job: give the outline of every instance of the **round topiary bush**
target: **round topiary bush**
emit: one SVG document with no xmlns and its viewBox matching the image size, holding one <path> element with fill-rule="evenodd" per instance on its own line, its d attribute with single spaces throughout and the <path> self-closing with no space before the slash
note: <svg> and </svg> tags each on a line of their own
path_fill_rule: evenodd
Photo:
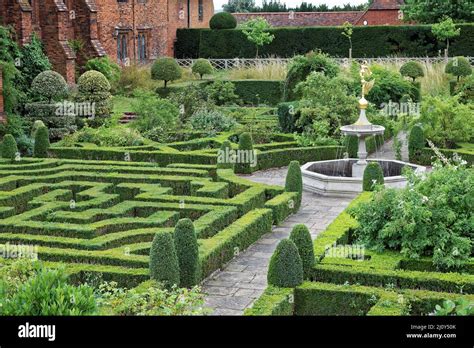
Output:
<svg viewBox="0 0 474 348">
<path fill-rule="evenodd" d="M 462 57 L 456 57 L 448 62 L 447 66 L 446 64 L 445 72 L 449 74 L 453 75 L 457 77 L 457 81 L 459 81 L 461 77 L 463 77 L 468 76 L 472 74 L 472 68 L 470 64 L 469 60 L 464 57 L 460 56 Z"/>
<path fill-rule="evenodd" d="M 45 127 L 46 126 L 43 121 L 39 120 L 35 120 L 33 124 L 31 130 L 31 137 L 34 138 L 35 138 L 37 130 L 41 127 Z"/>
<path fill-rule="evenodd" d="M 77 115 L 86 118 L 89 126 L 96 127 L 103 125 L 106 119 L 111 115 L 113 107 L 112 102 L 112 97 L 110 92 L 111 86 L 106 77 L 100 72 L 94 70 L 90 70 L 81 75 L 78 81 L 78 93 L 76 99 L 77 102 L 86 103 L 90 103 L 91 105 L 90 109 L 93 110 L 92 115 Z"/>
<path fill-rule="evenodd" d="M 304 278 L 308 280 L 311 274 L 311 270 L 314 265 L 315 259 L 312 240 L 310 233 L 307 227 L 303 224 L 299 224 L 294 226 L 290 235 L 289 239 L 294 242 L 298 250 L 298 252 L 302 261 L 303 267 Z"/>
<path fill-rule="evenodd" d="M 269 268 L 267 276 L 268 284 L 279 287 L 295 287 L 299 285 L 303 282 L 303 264 L 296 246 L 294 242 L 288 239 L 282 239 L 278 245 L 270 260 Z"/>
<path fill-rule="evenodd" d="M 159 80 L 164 80 L 164 88 L 166 88 L 169 81 L 177 80 L 177 79 L 181 78 L 182 73 L 181 69 L 178 64 L 173 58 L 169 57 L 163 57 L 165 58 L 160 58 L 156 60 L 152 66 L 151 71 L 151 75 L 152 79 Z"/>
<path fill-rule="evenodd" d="M 196 60 L 192 66 L 192 72 L 199 75 L 202 80 L 203 76 L 203 75 L 208 74 L 212 74 L 212 73 L 214 69 L 211 64 L 207 59 L 200 58 Z"/>
<path fill-rule="evenodd" d="M 49 132 L 47 128 L 48 127 L 43 126 L 39 127 L 35 134 L 34 152 L 34 157 L 37 157 L 44 158 L 48 157 L 48 150 L 50 146 L 49 136 Z"/>
<path fill-rule="evenodd" d="M 151 280 L 152 279 L 162 283 L 169 288 L 175 285 L 180 285 L 180 275 L 178 259 L 172 234 L 164 232 L 155 234 L 150 250 L 150 259 L 149 263 Z"/>
<path fill-rule="evenodd" d="M 253 155 L 253 140 L 251 134 L 247 132 L 243 132 L 239 138 L 239 147 L 240 159 L 245 159 L 245 163 L 239 162 L 238 168 L 239 168 L 238 172 L 244 174 L 252 174 L 252 169 L 249 157 Z"/>
<path fill-rule="evenodd" d="M 33 80 L 31 87 L 31 93 L 40 100 L 50 102 L 57 101 L 61 99 L 66 97 L 68 93 L 68 87 L 66 82 L 64 78 L 58 73 L 54 71 L 48 70 L 37 75 Z"/>
<path fill-rule="evenodd" d="M 297 192 L 298 194 L 297 202 L 295 202 L 295 208 L 298 209 L 300 208 L 302 198 L 303 186 L 301 170 L 300 165 L 298 161 L 291 161 L 289 165 L 285 183 L 285 191 L 290 192 Z"/>
<path fill-rule="evenodd" d="M 197 284 L 199 280 L 199 259 L 198 244 L 193 223 L 190 219 L 186 218 L 178 221 L 174 233 L 174 238 L 179 266 L 180 286 L 183 287 L 189 288 Z"/>
<path fill-rule="evenodd" d="M 417 163 L 419 162 L 422 151 L 425 146 L 426 142 L 423 129 L 422 129 L 421 125 L 414 125 L 411 130 L 409 134 L 408 142 L 408 146 L 409 158 L 410 162 Z"/>
<path fill-rule="evenodd" d="M 366 191 L 373 191 L 376 186 L 376 185 L 380 185 L 384 184 L 384 180 L 383 171 L 379 163 L 377 162 L 370 162 L 365 169 L 363 175 L 363 190 Z"/>
<path fill-rule="evenodd" d="M 210 20 L 209 25 L 211 29 L 233 29 L 237 27 L 237 21 L 235 17 L 231 14 L 227 12 L 221 12 L 213 15 Z"/>
<path fill-rule="evenodd" d="M 10 134 L 6 134 L 3 139 L 1 146 L 1 152 L 2 158 L 8 159 L 12 161 L 14 161 L 18 152 L 18 149 L 16 141 L 14 137 Z"/>
<path fill-rule="evenodd" d="M 217 164 L 217 168 L 222 169 L 234 169 L 234 164 L 231 157 L 232 153 L 231 152 L 232 148 L 230 142 L 226 140 L 222 144 L 219 150 Z"/>
<path fill-rule="evenodd" d="M 403 76 L 408 77 L 413 79 L 413 82 L 415 82 L 416 78 L 425 76 L 424 75 L 424 73 L 422 65 L 418 62 L 414 61 L 410 61 L 402 65 L 400 69 L 400 74 Z"/>
</svg>

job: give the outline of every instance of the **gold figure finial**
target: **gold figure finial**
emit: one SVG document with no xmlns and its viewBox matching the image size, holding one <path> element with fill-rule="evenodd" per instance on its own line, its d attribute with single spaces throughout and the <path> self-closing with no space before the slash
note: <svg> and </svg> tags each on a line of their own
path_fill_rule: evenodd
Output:
<svg viewBox="0 0 474 348">
<path fill-rule="evenodd" d="M 366 109 L 368 105 L 368 103 L 365 97 L 370 91 L 373 87 L 375 82 L 375 79 L 370 80 L 372 73 L 369 66 L 367 61 L 365 59 L 361 65 L 361 68 L 359 73 L 361 78 L 362 87 L 361 98 L 359 102 L 359 105 L 361 109 Z"/>
</svg>

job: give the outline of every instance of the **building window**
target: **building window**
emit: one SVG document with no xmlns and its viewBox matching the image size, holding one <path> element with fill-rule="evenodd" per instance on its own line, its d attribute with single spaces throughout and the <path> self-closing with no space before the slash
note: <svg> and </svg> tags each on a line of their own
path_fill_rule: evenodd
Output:
<svg viewBox="0 0 474 348">
<path fill-rule="evenodd" d="M 145 33 L 139 33 L 138 36 L 138 57 L 140 62 L 146 62 L 147 58 L 147 38 Z"/>
<path fill-rule="evenodd" d="M 203 21 L 204 17 L 204 13 L 203 0 L 198 0 L 198 17 L 199 21 Z"/>
<path fill-rule="evenodd" d="M 127 34 L 122 33 L 117 36 L 117 58 L 119 62 L 126 63 L 128 60 L 127 38 Z"/>
</svg>

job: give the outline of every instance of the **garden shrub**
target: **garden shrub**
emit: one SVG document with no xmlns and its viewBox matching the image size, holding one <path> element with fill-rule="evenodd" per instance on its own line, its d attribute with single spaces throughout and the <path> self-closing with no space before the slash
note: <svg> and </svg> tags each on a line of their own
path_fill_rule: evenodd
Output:
<svg viewBox="0 0 474 348">
<path fill-rule="evenodd" d="M 231 155 L 230 154 L 231 149 L 232 151 L 231 143 L 227 140 L 222 143 L 218 154 L 217 167 L 217 168 L 222 169 L 234 169 L 234 163 L 228 160 L 227 154 Z"/>
<path fill-rule="evenodd" d="M 283 100 L 287 101 L 299 99 L 300 93 L 293 91 L 299 82 L 304 82 L 311 72 L 318 72 L 329 78 L 336 77 L 339 72 L 339 65 L 331 58 L 327 54 L 310 52 L 304 56 L 295 56 L 290 63 L 288 72 L 284 87 L 283 96 Z"/>
<path fill-rule="evenodd" d="M 154 93 L 145 91 L 136 91 L 134 94 L 135 98 L 132 102 L 132 109 L 136 116 L 135 120 L 131 123 L 131 127 L 136 129 L 143 134 L 154 129 L 158 129 L 162 132 L 174 130 L 179 118 L 179 109 L 171 102 L 165 99 L 158 98 Z"/>
<path fill-rule="evenodd" d="M 85 71 L 90 71 L 92 70 L 97 71 L 103 74 L 111 84 L 112 84 L 119 80 L 120 78 L 121 71 L 119 66 L 109 58 L 109 55 L 104 57 L 99 57 L 88 60 L 84 67 Z"/>
<path fill-rule="evenodd" d="M 232 129 L 236 125 L 236 121 L 232 118 L 227 116 L 221 112 L 217 110 L 212 110 L 200 109 L 195 112 L 190 118 L 190 122 L 193 128 L 193 129 L 205 131 L 208 135 L 212 136 L 219 132 L 228 131 Z"/>
<path fill-rule="evenodd" d="M 42 127 L 46 127 L 43 121 L 39 120 L 38 120 L 34 122 L 31 128 L 31 134 L 30 134 L 32 138 L 35 138 L 36 133 L 39 128 Z"/>
<path fill-rule="evenodd" d="M 78 93 L 76 97 L 76 102 L 89 103 L 93 103 L 95 106 L 95 113 L 90 117 L 87 120 L 88 125 L 92 127 L 98 127 L 104 124 L 107 118 L 111 115 L 113 107 L 111 92 L 111 85 L 105 76 L 98 71 L 90 70 L 81 75 L 77 82 L 78 89 Z"/>
<path fill-rule="evenodd" d="M 150 251 L 150 275 L 152 279 L 163 283 L 166 288 L 170 288 L 174 285 L 180 285 L 180 270 L 178 258 L 173 237 L 170 233 L 164 232 L 156 233 L 156 234 L 153 240 Z"/>
<path fill-rule="evenodd" d="M 135 129 L 121 125 L 112 127 L 103 126 L 96 128 L 85 127 L 78 131 L 72 134 L 67 136 L 57 144 L 63 146 L 75 146 L 76 143 L 89 143 L 97 145 L 100 147 L 136 146 L 143 145 L 144 139 L 139 132 Z"/>
<path fill-rule="evenodd" d="M 378 162 L 369 162 L 364 171 L 363 176 L 363 191 L 373 191 L 377 185 L 384 185 L 384 177 L 382 168 Z"/>
<path fill-rule="evenodd" d="M 460 102 L 465 103 L 470 103 L 474 102 L 474 74 L 472 74 L 464 79 L 457 87 L 455 90 L 455 94 L 459 95 L 460 101 Z"/>
<path fill-rule="evenodd" d="M 403 78 L 400 74 L 383 67 L 375 65 L 371 68 L 373 73 L 372 77 L 376 82 L 374 86 L 367 96 L 367 100 L 374 104 L 378 107 L 382 107 L 390 102 L 390 101 L 398 103 L 402 101 L 402 99 L 409 97 L 414 100 L 416 96 L 411 83 Z"/>
<path fill-rule="evenodd" d="M 288 239 L 282 239 L 279 243 L 270 260 L 268 272 L 267 276 L 268 284 L 278 287 L 287 287 L 285 288 L 295 287 L 303 283 L 303 264 L 296 246 L 294 242 Z"/>
<path fill-rule="evenodd" d="M 446 64 L 445 72 L 454 76 L 457 78 L 457 82 L 459 82 L 460 78 L 468 76 L 472 74 L 472 68 L 468 59 L 464 57 L 455 57 L 455 58 L 449 61 L 447 65 Z"/>
<path fill-rule="evenodd" d="M 4 136 L 1 146 L 1 152 L 2 158 L 8 159 L 12 161 L 14 161 L 18 152 L 18 148 L 15 139 L 11 134 L 8 134 Z"/>
<path fill-rule="evenodd" d="M 58 73 L 54 71 L 48 70 L 37 75 L 33 80 L 31 86 L 31 92 L 34 97 L 41 101 L 45 101 L 51 103 L 55 101 L 59 101 L 67 96 L 68 92 L 67 84 L 64 78 Z"/>
<path fill-rule="evenodd" d="M 18 68 L 21 73 L 21 83 L 22 89 L 26 91 L 29 90 L 35 77 L 41 73 L 47 71 L 51 69 L 51 64 L 48 58 L 43 49 L 43 46 L 41 41 L 35 32 L 31 37 L 30 42 L 24 45 L 21 49 L 21 63 Z"/>
<path fill-rule="evenodd" d="M 419 62 L 415 61 L 411 61 L 402 65 L 400 69 L 400 73 L 402 76 L 411 78 L 414 82 L 419 77 L 424 77 L 424 71 L 422 66 Z"/>
<path fill-rule="evenodd" d="M 213 73 L 214 69 L 210 62 L 206 59 L 200 58 L 195 61 L 192 66 L 192 72 L 199 75 L 202 80 L 203 76 L 204 75 L 209 75 Z"/>
<path fill-rule="evenodd" d="M 225 12 L 221 12 L 213 15 L 210 20 L 209 24 L 210 28 L 215 30 L 218 29 L 232 29 L 236 28 L 237 24 L 237 20 L 236 19 L 231 13 Z"/>
<path fill-rule="evenodd" d="M 189 119 L 197 110 L 202 109 L 212 109 L 214 105 L 212 102 L 208 102 L 207 91 L 201 86 L 196 84 L 192 84 L 173 92 L 169 95 L 168 99 L 181 109 L 180 117 L 181 123 L 186 123 Z"/>
<path fill-rule="evenodd" d="M 199 283 L 198 282 L 200 277 L 199 272 L 199 260 L 198 243 L 193 223 L 189 218 L 179 220 L 175 227 L 174 234 L 174 239 L 179 265 L 180 286 L 183 287 L 189 288 Z"/>
<path fill-rule="evenodd" d="M 426 145 L 426 141 L 423 129 L 421 125 L 414 125 L 409 133 L 408 142 L 409 160 L 414 163 L 418 163 L 421 152 Z"/>
<path fill-rule="evenodd" d="M 282 131 L 286 133 L 292 133 L 298 130 L 296 125 L 296 121 L 301 117 L 300 113 L 298 109 L 298 101 L 292 102 L 286 102 L 278 104 L 277 112 L 278 116 L 279 124 Z"/>
<path fill-rule="evenodd" d="M 331 138 L 340 134 L 340 125 L 351 124 L 356 121 L 358 114 L 357 107 L 357 97 L 351 95 L 350 88 L 350 81 L 343 78 L 331 78 L 321 73 L 312 72 L 306 80 L 298 85 L 297 90 L 301 97 L 298 105 L 298 109 L 300 116 L 296 123 L 297 127 L 313 129 L 318 128 L 324 132 L 318 131 L 318 136 L 322 138 Z"/>
<path fill-rule="evenodd" d="M 285 191 L 290 192 L 298 192 L 298 198 L 295 204 L 295 209 L 298 210 L 301 205 L 302 196 L 303 192 L 303 185 L 300 164 L 298 161 L 291 161 L 289 165 L 285 183 Z"/>
<path fill-rule="evenodd" d="M 283 81 L 277 80 L 231 80 L 235 87 L 235 92 L 237 96 L 242 102 L 245 105 L 259 105 L 263 104 L 272 106 L 278 104 L 282 99 Z"/>
<path fill-rule="evenodd" d="M 238 97 L 235 92 L 235 86 L 232 82 L 228 81 L 217 80 L 213 82 L 205 87 L 205 91 L 208 102 L 212 103 L 216 105 L 223 105 L 236 103 L 238 101 Z"/>
<path fill-rule="evenodd" d="M 156 81 L 152 80 L 151 75 L 150 68 L 139 65 L 133 64 L 129 66 L 125 66 L 121 68 L 121 73 L 119 79 L 113 83 L 113 90 L 114 94 L 120 94 L 126 96 L 132 96 L 138 90 L 142 90 L 153 91 L 156 87 Z"/>
<path fill-rule="evenodd" d="M 68 284 L 68 278 L 64 268 L 56 269 L 49 269 L 45 268 L 41 265 L 27 267 L 16 264 L 8 267 L 0 279 L 0 314 L 14 316 L 59 316 L 88 315 L 95 314 L 96 310 L 96 305 L 93 289 L 86 285 L 75 286 Z M 19 263 L 25 262 L 20 259 Z"/>
<path fill-rule="evenodd" d="M 474 176 L 471 170 L 461 163 L 454 162 L 443 166 L 438 163 L 434 163 L 434 170 L 423 178 L 413 173 L 407 172 L 409 184 L 405 189 L 391 189 L 381 188 L 377 189 L 372 201 L 359 205 L 350 212 L 359 221 L 359 226 L 355 232 L 356 239 L 363 244 L 378 251 L 386 249 L 399 251 L 404 256 L 409 258 L 418 259 L 424 256 L 431 256 L 433 264 L 440 270 L 452 270 L 459 269 L 469 258 L 472 253 L 472 238 L 474 231 L 474 227 L 470 222 L 472 218 L 472 202 L 474 183 Z"/>
<path fill-rule="evenodd" d="M 291 232 L 289 239 L 294 242 L 297 248 L 302 261 L 304 278 L 309 279 L 313 267 L 315 262 L 315 257 L 313 247 L 312 239 L 309 231 L 305 224 L 299 224 L 294 226 Z"/>
<path fill-rule="evenodd" d="M 253 146 L 253 140 L 251 134 L 247 132 L 245 132 L 240 135 L 239 140 L 239 151 L 242 151 L 242 153 L 246 153 L 248 154 L 252 151 L 254 151 Z M 238 166 L 238 172 L 244 174 L 251 174 L 252 170 L 251 164 L 248 160 L 244 163 L 239 163 Z M 247 157 L 249 156 L 244 156 Z"/>
<path fill-rule="evenodd" d="M 169 57 L 163 57 L 165 58 L 160 58 L 155 61 L 152 66 L 151 71 L 151 75 L 152 79 L 157 80 L 163 80 L 165 90 L 167 87 L 167 82 L 177 80 L 181 78 L 182 73 L 181 69 L 178 64 L 173 58 Z"/>
<path fill-rule="evenodd" d="M 42 126 L 37 129 L 37 130 L 35 134 L 34 151 L 34 157 L 37 157 L 44 158 L 48 157 L 48 150 L 50 145 L 49 138 L 49 133 L 47 127 L 43 126 Z"/>
<path fill-rule="evenodd" d="M 437 146 L 443 148 L 455 148 L 457 142 L 468 142 L 474 138 L 474 117 L 472 117 L 474 110 L 474 105 L 470 104 L 463 104 L 459 102 L 459 97 L 439 96 L 438 97 L 426 96 L 423 101 L 421 107 L 421 115 L 417 121 L 423 125 L 424 134 L 426 138 L 431 140 Z"/>
</svg>

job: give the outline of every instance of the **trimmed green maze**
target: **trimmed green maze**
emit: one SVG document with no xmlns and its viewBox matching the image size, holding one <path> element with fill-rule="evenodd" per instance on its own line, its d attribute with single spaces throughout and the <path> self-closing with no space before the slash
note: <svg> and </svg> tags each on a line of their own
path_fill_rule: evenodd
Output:
<svg viewBox="0 0 474 348">
<path fill-rule="evenodd" d="M 253 183 L 238 177 L 230 170 L 216 169 L 216 165 L 203 165 L 175 163 L 164 166 L 147 162 L 77 160 L 70 159 L 28 159 L 20 162 L 0 161 L 0 244 L 16 244 L 37 246 L 38 258 L 53 267 L 64 263 L 73 280 L 82 281 L 91 273 L 100 273 L 104 280 L 114 280 L 125 286 L 132 286 L 148 279 L 149 249 L 155 233 L 172 233 L 177 220 L 189 217 L 194 223 L 198 239 L 202 278 L 217 270 L 237 253 L 248 247 L 262 235 L 270 231 L 273 223 L 280 222 L 293 212 L 296 193 L 286 192 L 280 187 Z"/>
</svg>

